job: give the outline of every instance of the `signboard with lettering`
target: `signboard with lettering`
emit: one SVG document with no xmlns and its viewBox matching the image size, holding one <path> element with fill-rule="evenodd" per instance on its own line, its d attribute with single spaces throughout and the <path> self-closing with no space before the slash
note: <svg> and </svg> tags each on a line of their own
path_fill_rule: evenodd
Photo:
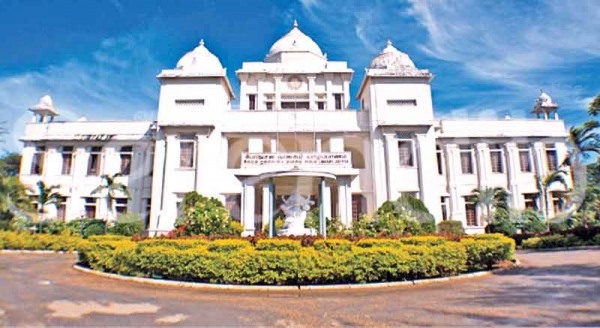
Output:
<svg viewBox="0 0 600 328">
<path fill-rule="evenodd" d="M 317 153 L 312 152 L 308 153 L 242 153 L 241 166 L 243 168 L 274 167 L 292 168 L 296 167 L 300 168 L 307 167 L 352 168 L 351 156 L 350 152 L 331 152 Z"/>
</svg>

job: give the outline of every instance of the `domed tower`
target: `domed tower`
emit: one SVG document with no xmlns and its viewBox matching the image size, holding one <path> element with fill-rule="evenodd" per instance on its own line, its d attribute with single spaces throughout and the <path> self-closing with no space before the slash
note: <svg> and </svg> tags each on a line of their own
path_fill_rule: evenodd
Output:
<svg viewBox="0 0 600 328">
<path fill-rule="evenodd" d="M 307 63 L 318 63 L 323 64 L 327 61 L 326 57 L 322 52 L 319 46 L 308 36 L 299 29 L 297 21 L 294 21 L 292 30 L 286 34 L 273 44 L 265 58 L 265 62 L 270 63 L 286 63 L 297 62 L 306 64 Z"/>
<path fill-rule="evenodd" d="M 175 69 L 163 70 L 157 77 L 161 83 L 159 100 L 158 121 L 159 125 L 197 124 L 209 116 L 211 112 L 231 109 L 231 100 L 234 99 L 234 94 L 226 74 L 226 70 L 221 64 L 220 60 L 206 48 L 202 39 L 197 47 L 183 56 L 178 62 Z"/>
<path fill-rule="evenodd" d="M 363 109 L 371 112 L 371 118 L 374 123 L 393 124 L 416 123 L 433 120 L 433 113 L 430 84 L 433 76 L 428 70 L 418 69 L 408 55 L 395 48 L 389 39 L 386 46 L 380 53 L 372 59 L 360 87 L 357 97 L 360 101 Z"/>
<path fill-rule="evenodd" d="M 31 122 L 44 123 L 52 122 L 56 116 L 60 115 L 57 110 L 53 105 L 52 98 L 48 95 L 44 95 L 46 96 L 41 97 L 38 103 L 30 107 L 29 110 L 33 112 L 34 115 Z"/>
<path fill-rule="evenodd" d="M 552 119 L 557 120 L 559 119 L 557 110 L 560 106 L 552 101 L 552 98 L 546 93 L 542 89 L 540 96 L 536 100 L 536 102 L 531 112 L 531 113 L 535 114 L 537 118 L 543 118 L 544 120 L 548 120 Z"/>
</svg>

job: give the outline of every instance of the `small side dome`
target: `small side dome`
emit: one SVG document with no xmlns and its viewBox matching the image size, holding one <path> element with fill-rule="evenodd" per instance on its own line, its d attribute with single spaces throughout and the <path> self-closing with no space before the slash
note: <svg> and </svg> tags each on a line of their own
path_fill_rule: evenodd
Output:
<svg viewBox="0 0 600 328">
<path fill-rule="evenodd" d="M 319 46 L 308 36 L 301 31 L 298 27 L 297 21 L 294 21 L 292 30 L 282 37 L 272 45 L 265 59 L 266 62 L 272 61 L 277 55 L 288 52 L 305 53 L 310 53 L 322 58 L 325 58 Z"/>
<path fill-rule="evenodd" d="M 177 62 L 176 69 L 203 73 L 204 72 L 219 72 L 223 70 L 220 60 L 205 47 L 203 39 L 201 40 L 198 46 L 193 50 L 187 53 Z"/>
<path fill-rule="evenodd" d="M 536 99 L 536 107 L 558 107 L 558 105 L 552 101 L 552 99 L 547 93 L 542 90 L 540 90 L 541 92 L 540 96 Z"/>
<path fill-rule="evenodd" d="M 379 55 L 378 55 L 370 62 L 369 68 L 378 69 L 386 69 L 391 70 L 398 69 L 404 67 L 416 68 L 415 65 L 408 55 L 398 50 L 393 46 L 391 41 L 388 39 L 386 46 Z"/>
<path fill-rule="evenodd" d="M 30 107 L 29 109 L 34 112 L 38 113 L 42 113 L 50 115 L 58 115 L 58 110 L 53 106 L 53 102 L 52 98 L 48 95 L 43 95 L 45 96 L 41 97 L 38 103 Z"/>
</svg>

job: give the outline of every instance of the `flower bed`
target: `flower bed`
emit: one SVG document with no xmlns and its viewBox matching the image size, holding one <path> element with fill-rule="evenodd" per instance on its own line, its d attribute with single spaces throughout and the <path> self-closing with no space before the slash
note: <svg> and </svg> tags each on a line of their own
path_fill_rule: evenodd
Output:
<svg viewBox="0 0 600 328">
<path fill-rule="evenodd" d="M 348 283 L 387 282 L 456 275 L 463 272 L 489 268 L 502 261 L 512 259 L 514 248 L 514 240 L 499 235 L 489 235 L 484 238 L 473 237 L 457 242 L 431 238 L 416 242 L 412 240 L 375 239 L 353 242 L 346 240 L 332 239 L 315 241 L 314 246 L 302 246 L 298 240 L 274 239 L 258 240 L 255 245 L 246 240 L 232 239 L 210 241 L 180 240 L 154 240 L 138 242 L 127 240 L 115 240 L 91 242 L 82 245 L 79 251 L 80 263 L 96 270 L 128 275 L 142 276 L 176 280 L 214 283 L 260 285 L 294 285 Z"/>
<path fill-rule="evenodd" d="M 467 237 L 458 242 L 434 236 L 393 239 L 363 239 L 352 241 L 341 239 L 315 240 L 311 247 L 299 240 L 289 239 L 259 239 L 255 240 L 235 239 L 208 240 L 204 239 L 149 239 L 136 242 L 127 237 L 111 236 L 94 236 L 85 240 L 78 237 L 8 232 L 0 232 L 0 248 L 17 249 L 67 251 L 78 250 L 80 263 L 96 270 L 134 276 L 156 277 L 165 279 L 214 283 L 260 285 L 294 285 L 350 283 L 386 282 L 450 276 L 491 267 L 499 262 L 512 259 L 515 245 L 512 239 L 496 234 Z"/>
</svg>

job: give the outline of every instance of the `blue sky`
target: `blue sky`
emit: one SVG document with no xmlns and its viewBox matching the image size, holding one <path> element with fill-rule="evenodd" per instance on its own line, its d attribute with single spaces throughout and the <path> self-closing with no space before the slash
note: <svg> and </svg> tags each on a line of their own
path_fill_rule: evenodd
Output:
<svg viewBox="0 0 600 328">
<path fill-rule="evenodd" d="M 237 93 L 238 83 L 234 73 L 244 61 L 261 61 L 274 41 L 290 29 L 294 19 L 298 20 L 301 29 L 318 43 L 331 60 L 346 60 L 355 71 L 352 89 L 354 94 L 363 76 L 364 69 L 390 38 L 398 49 L 409 54 L 418 67 L 429 69 L 436 77 L 432 83 L 435 110 L 438 117 L 468 118 L 503 116 L 507 110 L 514 116 L 526 117 L 542 87 L 561 105 L 560 113 L 569 126 L 587 120 L 586 105 L 600 90 L 600 7 L 597 0 L 566 1 L 562 0 L 516 1 L 457 0 L 453 1 L 430 0 L 360 1 L 335 0 L 257 1 L 207 1 L 111 0 L 99 1 L 58 0 L 52 1 L 20 0 L 0 0 L 0 121 L 6 120 L 11 133 L 2 148 L 14 150 L 19 148 L 18 138 L 31 115 L 26 109 L 45 94 L 50 94 L 64 119 L 155 119 L 159 84 L 155 78 L 162 68 L 173 68 L 182 55 L 196 46 L 203 37 L 208 48 L 220 58 Z"/>
</svg>

